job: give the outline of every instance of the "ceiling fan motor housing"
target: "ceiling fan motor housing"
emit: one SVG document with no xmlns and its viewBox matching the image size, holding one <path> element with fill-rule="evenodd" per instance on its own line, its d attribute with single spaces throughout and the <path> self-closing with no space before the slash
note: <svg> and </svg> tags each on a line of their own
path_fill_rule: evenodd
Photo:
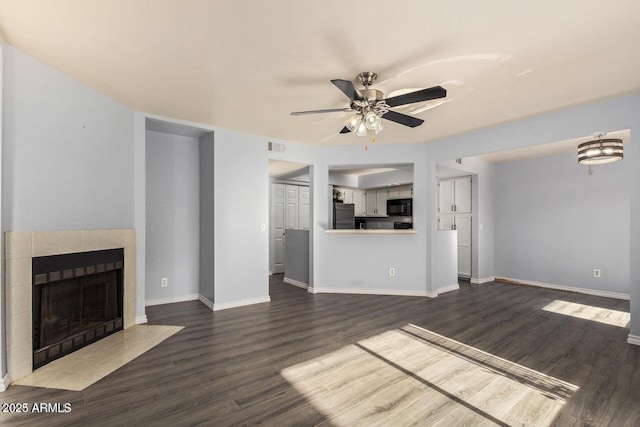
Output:
<svg viewBox="0 0 640 427">
<path fill-rule="evenodd" d="M 384 100 L 384 96 L 383 92 L 373 89 L 363 89 L 359 91 L 362 96 L 362 100 L 352 102 L 351 108 L 357 111 L 361 109 L 364 103 L 371 107 Z"/>
<path fill-rule="evenodd" d="M 377 78 L 377 74 L 373 72 L 362 72 L 356 77 L 361 84 L 367 88 L 373 84 Z"/>
</svg>

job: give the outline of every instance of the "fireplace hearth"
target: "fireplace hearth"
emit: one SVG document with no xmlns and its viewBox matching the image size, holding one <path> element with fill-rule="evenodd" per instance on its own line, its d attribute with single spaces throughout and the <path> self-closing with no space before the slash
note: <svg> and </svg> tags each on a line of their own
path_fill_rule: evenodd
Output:
<svg viewBox="0 0 640 427">
<path fill-rule="evenodd" d="M 123 304 L 124 248 L 36 257 L 32 258 L 33 306 L 33 333 L 33 370 L 54 360 L 123 329 Z"/>
</svg>

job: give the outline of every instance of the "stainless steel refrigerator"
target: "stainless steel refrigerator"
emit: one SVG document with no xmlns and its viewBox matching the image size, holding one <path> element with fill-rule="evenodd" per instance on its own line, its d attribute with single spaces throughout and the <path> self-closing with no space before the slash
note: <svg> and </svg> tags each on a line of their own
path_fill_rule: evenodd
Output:
<svg viewBox="0 0 640 427">
<path fill-rule="evenodd" d="M 355 229 L 354 204 L 344 203 L 334 203 L 333 222 L 333 229 Z"/>
</svg>

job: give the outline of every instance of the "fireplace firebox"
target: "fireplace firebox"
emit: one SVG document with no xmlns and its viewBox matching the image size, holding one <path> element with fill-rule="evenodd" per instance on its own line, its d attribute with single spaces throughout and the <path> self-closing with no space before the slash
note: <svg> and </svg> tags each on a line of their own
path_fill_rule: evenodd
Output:
<svg viewBox="0 0 640 427">
<path fill-rule="evenodd" d="M 32 258 L 33 302 L 33 370 L 54 360 L 123 329 L 123 289 L 124 249 L 114 249 L 39 257 Z"/>
</svg>

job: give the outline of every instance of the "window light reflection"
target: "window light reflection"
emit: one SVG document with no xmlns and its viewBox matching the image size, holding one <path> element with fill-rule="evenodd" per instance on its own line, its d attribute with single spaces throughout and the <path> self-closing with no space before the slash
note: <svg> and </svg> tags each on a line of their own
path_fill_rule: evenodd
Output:
<svg viewBox="0 0 640 427">
<path fill-rule="evenodd" d="M 583 304 L 560 300 L 555 300 L 543 307 L 543 310 L 555 313 L 592 321 L 625 328 L 629 326 L 630 320 L 630 314 L 626 312 Z"/>
</svg>

